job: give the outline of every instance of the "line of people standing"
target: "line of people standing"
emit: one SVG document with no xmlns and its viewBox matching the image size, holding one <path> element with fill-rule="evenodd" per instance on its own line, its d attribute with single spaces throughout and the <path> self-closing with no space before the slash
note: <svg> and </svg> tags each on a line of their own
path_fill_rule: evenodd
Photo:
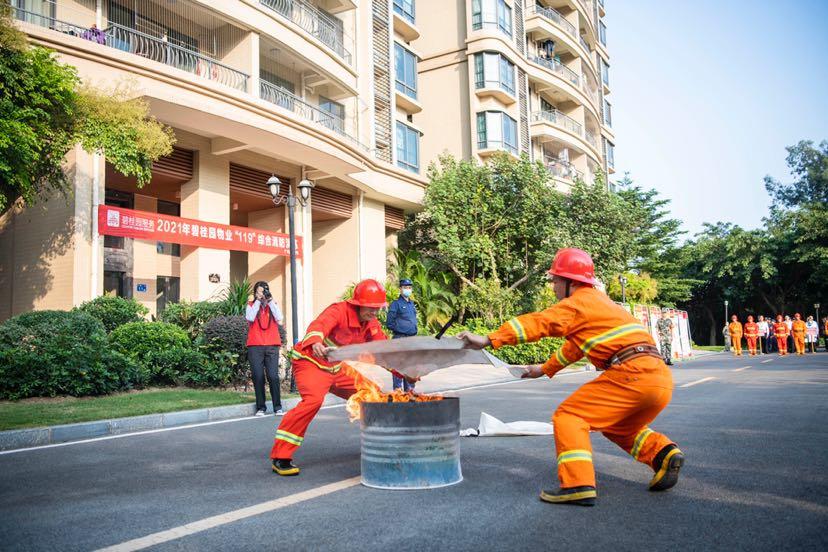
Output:
<svg viewBox="0 0 828 552">
<path fill-rule="evenodd" d="M 734 354 L 738 356 L 742 355 L 742 339 L 744 338 L 747 344 L 748 351 L 751 356 L 778 351 L 779 355 L 787 355 L 789 351 L 803 356 L 807 350 L 812 353 L 816 352 L 819 345 L 819 326 L 812 316 L 808 316 L 807 321 L 803 321 L 800 314 L 796 313 L 793 320 L 788 316 L 777 315 L 775 322 L 769 317 L 759 316 L 756 322 L 751 314 L 747 318 L 747 322 L 743 325 L 735 314 L 731 316 L 731 321 L 724 330 Z M 826 349 L 828 349 L 828 319 L 823 319 L 824 331 L 826 338 Z"/>
</svg>

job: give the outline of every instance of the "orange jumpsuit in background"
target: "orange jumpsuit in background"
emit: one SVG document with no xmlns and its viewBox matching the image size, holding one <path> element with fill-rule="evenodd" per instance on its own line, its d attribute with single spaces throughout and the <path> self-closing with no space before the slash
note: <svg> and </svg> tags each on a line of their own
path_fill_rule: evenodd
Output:
<svg viewBox="0 0 828 552">
<path fill-rule="evenodd" d="M 743 330 L 742 325 L 739 321 L 734 321 L 729 324 L 728 328 L 731 338 L 731 346 L 733 347 L 734 355 L 738 356 L 742 355 L 741 342 L 743 334 Z"/>
<path fill-rule="evenodd" d="M 299 404 L 284 416 L 277 430 L 270 457 L 274 459 L 292 459 L 295 450 L 303 443 L 305 432 L 322 405 L 326 394 L 330 392 L 342 398 L 346 399 L 356 392 L 356 379 L 361 376 L 349 366 L 339 363 L 332 363 L 314 356 L 312 352 L 312 344 L 322 342 L 328 346 L 339 346 L 387 339 L 377 319 L 366 323 L 359 322 L 357 307 L 346 302 L 339 302 L 329 306 L 309 325 L 304 339 L 295 346 L 292 353 L 292 362 L 296 384 L 301 396 Z"/>
<path fill-rule="evenodd" d="M 750 356 L 756 355 L 757 351 L 757 340 L 759 336 L 759 327 L 757 323 L 753 322 L 748 322 L 744 324 L 745 339 L 746 338 Z"/>
<path fill-rule="evenodd" d="M 611 366 L 607 363 L 620 349 L 637 344 L 656 346 L 650 332 L 626 310 L 617 305 L 605 294 L 593 288 L 582 287 L 575 290 L 571 296 L 541 312 L 527 314 L 511 319 L 488 336 L 494 347 L 534 341 L 546 336 L 565 336 L 566 342 L 543 366 L 543 371 L 550 377 L 566 366 L 586 356 L 597 368 L 605 370 L 600 376 L 582 386 L 562 403 L 553 415 L 558 471 L 561 488 L 596 486 L 589 432 L 596 429 L 640 462 L 650 465 L 663 448 L 674 443 L 667 437 L 650 429 L 649 425 L 671 400 L 673 383 L 671 374 L 661 358 L 642 356 Z"/>
<path fill-rule="evenodd" d="M 787 342 L 788 332 L 787 325 L 782 321 L 778 321 L 773 324 L 773 329 L 777 342 L 779 355 L 782 356 L 787 355 Z"/>
<path fill-rule="evenodd" d="M 804 355 L 805 345 L 805 336 L 807 329 L 806 323 L 800 319 L 795 319 L 792 324 L 792 333 L 797 355 Z"/>
</svg>

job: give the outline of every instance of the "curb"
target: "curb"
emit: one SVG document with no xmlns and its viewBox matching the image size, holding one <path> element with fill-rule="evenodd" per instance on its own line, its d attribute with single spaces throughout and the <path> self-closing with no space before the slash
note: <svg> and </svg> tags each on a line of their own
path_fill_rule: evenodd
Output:
<svg viewBox="0 0 828 552">
<path fill-rule="evenodd" d="M 167 428 L 235 418 L 252 417 L 255 413 L 255 402 L 225 406 L 112 419 L 27 429 L 0 431 L 0 451 L 6 451 L 109 436 L 121 435 L 136 432 Z M 300 398 L 288 398 L 283 401 L 283 409 L 286 411 L 298 405 Z M 336 397 L 326 397 L 323 406 L 345 402 Z"/>
</svg>

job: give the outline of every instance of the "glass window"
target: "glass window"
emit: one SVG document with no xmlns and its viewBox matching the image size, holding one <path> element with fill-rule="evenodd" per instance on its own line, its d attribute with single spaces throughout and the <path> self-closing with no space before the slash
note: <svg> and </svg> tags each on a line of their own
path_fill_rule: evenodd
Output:
<svg viewBox="0 0 828 552">
<path fill-rule="evenodd" d="M 394 0 L 393 3 L 394 11 L 413 24 L 415 23 L 415 4 L 414 0 Z"/>
<path fill-rule="evenodd" d="M 344 132 L 344 128 L 345 110 L 344 105 L 324 97 L 320 95 L 319 102 L 320 110 L 324 113 L 320 114 L 320 122 L 323 126 L 340 133 Z"/>
<path fill-rule="evenodd" d="M 606 41 L 606 25 L 605 25 L 603 21 L 599 22 L 599 39 L 602 45 L 606 46 L 607 42 Z"/>
<path fill-rule="evenodd" d="M 396 126 L 396 139 L 397 165 L 411 171 L 417 173 L 419 172 L 419 132 L 397 121 Z"/>
<path fill-rule="evenodd" d="M 409 97 L 416 99 L 417 95 L 417 87 L 416 58 L 414 54 L 404 48 L 399 44 L 395 43 L 395 63 L 396 89 Z"/>
<path fill-rule="evenodd" d="M 607 159 L 607 166 L 614 168 L 614 146 L 611 142 L 607 141 L 606 143 L 607 149 L 606 153 Z"/>
<path fill-rule="evenodd" d="M 611 104 L 604 98 L 604 104 L 603 117 L 605 125 L 611 126 Z"/>
<path fill-rule="evenodd" d="M 486 53 L 475 54 L 475 70 L 476 88 L 493 87 L 502 89 L 513 95 L 515 94 L 515 76 L 514 65 L 506 57 L 496 53 L 484 52 Z"/>
<path fill-rule="evenodd" d="M 512 8 L 503 0 L 472 0 L 472 23 L 474 31 L 483 28 L 496 28 L 508 36 L 512 37 Z"/>
<path fill-rule="evenodd" d="M 158 276 L 156 282 L 156 316 L 160 316 L 165 309 L 167 304 L 179 302 L 180 290 L 180 278 L 168 276 Z"/>
<path fill-rule="evenodd" d="M 157 212 L 161 214 L 178 217 L 180 216 L 180 204 L 161 200 L 157 200 Z M 180 244 L 175 243 L 157 242 L 157 253 L 176 257 L 180 257 Z"/>
<path fill-rule="evenodd" d="M 490 111 L 477 114 L 478 142 L 478 149 L 503 149 L 517 155 L 518 146 L 517 133 L 517 125 L 516 120 L 501 112 L 494 112 Z"/>
<path fill-rule="evenodd" d="M 609 86 L 609 82 L 608 73 L 609 67 L 607 63 L 603 59 L 599 57 L 601 71 L 602 81 L 605 85 Z"/>
<path fill-rule="evenodd" d="M 112 189 L 105 189 L 105 205 L 129 209 L 133 209 L 133 194 Z M 125 243 L 125 237 L 114 236 L 104 235 L 104 248 L 124 249 Z"/>
<path fill-rule="evenodd" d="M 124 281 L 124 277 L 125 273 L 120 271 L 104 271 L 103 286 L 103 292 L 107 295 L 113 295 L 119 297 L 125 297 Z"/>
</svg>

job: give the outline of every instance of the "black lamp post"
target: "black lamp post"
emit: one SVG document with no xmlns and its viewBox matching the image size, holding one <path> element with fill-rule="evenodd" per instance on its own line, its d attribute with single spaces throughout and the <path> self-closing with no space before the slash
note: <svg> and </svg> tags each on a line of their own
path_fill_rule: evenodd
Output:
<svg viewBox="0 0 828 552">
<path fill-rule="evenodd" d="M 622 303 L 626 305 L 626 285 L 628 281 L 625 275 L 619 275 L 619 281 L 621 286 L 622 298 Z"/>
<path fill-rule="evenodd" d="M 298 305 L 296 271 L 295 210 L 297 202 L 304 206 L 310 197 L 314 184 L 308 180 L 303 178 L 298 185 L 299 193 L 298 197 L 294 195 L 289 182 L 283 183 L 274 174 L 268 179 L 267 184 L 275 206 L 286 204 L 288 210 L 289 226 L 291 296 L 291 318 L 292 342 L 294 347 L 298 341 Z M 295 377 L 291 368 L 290 385 L 291 392 L 296 392 Z M 284 183 L 286 194 L 281 198 L 279 192 Z"/>
</svg>

